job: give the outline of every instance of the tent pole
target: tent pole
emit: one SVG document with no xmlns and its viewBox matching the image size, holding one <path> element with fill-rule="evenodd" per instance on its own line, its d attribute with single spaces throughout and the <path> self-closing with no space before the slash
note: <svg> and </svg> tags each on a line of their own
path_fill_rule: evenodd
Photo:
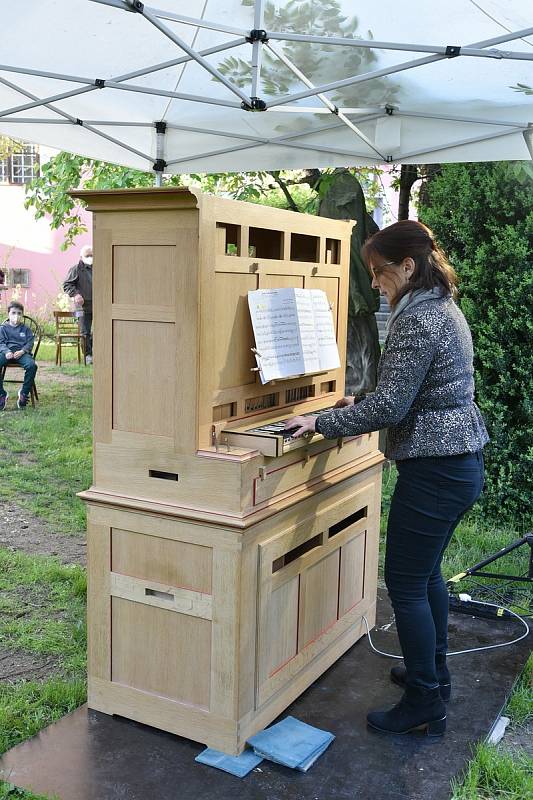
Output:
<svg viewBox="0 0 533 800">
<path fill-rule="evenodd" d="M 214 30 L 218 32 L 227 33 L 239 36 L 247 35 L 247 31 L 243 29 L 221 24 L 207 20 L 184 16 L 180 14 L 170 12 L 159 9 L 148 8 L 157 18 L 166 20 L 179 22 L 183 24 L 206 29 Z"/>
<path fill-rule="evenodd" d="M 297 133 L 285 134 L 281 136 L 269 139 L 253 139 L 251 144 L 202 153 L 194 157 L 200 159 L 234 152 L 238 152 L 260 146 L 265 145 L 270 145 L 283 146 L 321 152 L 325 152 L 352 157 L 357 154 L 336 148 L 316 145 L 307 145 L 302 142 L 294 143 L 290 140 L 299 139 L 303 136 L 317 134 L 335 128 L 342 129 L 345 125 L 336 123 L 316 128 L 309 128 Z M 186 162 L 191 159 L 188 157 L 183 157 L 167 162 L 167 166 Z M 378 118 L 381 114 L 372 114 L 362 118 L 360 122 L 370 121 Z M 169 127 L 180 129 L 180 126 L 169 125 Z"/>
<path fill-rule="evenodd" d="M 115 79 L 117 81 L 122 81 L 131 79 L 137 77 L 146 75 L 175 66 L 178 66 L 193 60 L 188 54 L 174 59 L 147 67 L 131 72 L 126 75 L 122 75 Z M 246 38 L 242 37 L 230 42 L 225 42 L 215 46 L 199 51 L 200 56 L 206 56 L 225 51 L 238 47 L 246 43 Z"/>
<path fill-rule="evenodd" d="M 0 83 L 6 85 L 25 96 L 32 98 L 35 102 L 28 104 L 31 107 L 40 106 L 44 105 L 54 112 L 60 115 L 71 124 L 82 126 L 87 130 L 137 155 L 146 160 L 150 160 L 149 156 L 111 136 L 100 131 L 96 128 L 80 119 L 76 118 L 64 111 L 53 106 L 42 100 L 37 99 L 35 95 L 3 78 L 0 78 Z M 0 111 L 0 119 L 9 112 Z M 87 87 L 79 91 L 82 93 L 88 91 Z M 63 120 L 58 121 L 63 123 Z"/>
<path fill-rule="evenodd" d="M 58 73 L 46 72 L 0 64 L 0 72 L 4 71 L 27 75 L 32 75 L 67 81 L 88 84 L 82 88 L 75 90 L 71 93 L 54 97 L 58 99 L 63 99 L 85 93 L 95 91 L 99 88 L 94 79 Z M 146 75 L 193 60 L 191 56 L 186 55 L 179 58 L 157 64 L 153 66 L 118 76 L 110 80 L 109 87 L 116 89 L 127 89 L 132 85 L 120 86 L 119 84 L 132 78 Z M 201 56 L 209 55 L 236 47 L 246 43 L 246 39 L 242 38 L 230 43 L 224 43 L 199 52 Z M 233 107 L 239 107 L 239 104 L 223 100 L 191 96 L 187 99 L 199 102 L 213 103 Z M 29 93 L 1 77 L 0 82 L 28 97 L 37 100 L 36 96 Z M 45 102 L 44 104 L 52 110 L 73 122 L 73 117 L 62 111 L 49 105 Z M 156 91 L 133 86 L 130 91 L 144 91 L 148 93 L 162 94 Z M 164 96 L 176 96 L 167 92 Z"/>
<path fill-rule="evenodd" d="M 195 61 L 199 64 L 217 80 L 221 82 L 228 90 L 240 98 L 240 100 L 248 105 L 251 104 L 250 98 L 220 72 L 201 56 L 180 37 L 166 26 L 153 14 L 145 7 L 141 3 L 142 8 L 138 12 L 167 38 L 168 38 Z"/>
<path fill-rule="evenodd" d="M 360 131 L 354 123 L 350 120 L 322 93 L 318 93 L 317 97 L 328 109 L 331 113 L 335 115 L 354 133 L 378 155 L 381 160 L 387 161 L 387 157 L 379 151 L 367 136 Z M 309 88 L 316 88 L 312 82 L 294 65 L 292 61 L 285 56 L 283 52 L 270 44 L 266 45 L 287 67 L 291 71 Z"/>
<path fill-rule="evenodd" d="M 316 87 L 293 63 L 291 60 L 286 57 L 282 50 L 277 50 L 279 49 L 269 42 L 266 46 L 278 59 L 282 61 L 288 69 L 306 85 L 309 89 L 315 89 Z M 325 105 L 330 112 L 335 113 L 336 111 L 336 106 L 323 93 L 318 93 L 317 96 L 320 101 Z"/>
<path fill-rule="evenodd" d="M 522 128 L 514 127 L 509 129 L 491 133 L 486 135 L 467 138 L 454 142 L 449 142 L 430 148 L 425 148 L 421 150 L 416 150 L 402 153 L 395 158 L 393 162 L 401 162 L 403 159 L 417 157 L 436 152 L 470 144 L 473 144 L 515 134 L 526 133 L 528 128 L 522 125 Z"/>
<path fill-rule="evenodd" d="M 362 155 L 356 152 L 338 148 L 298 142 L 296 143 L 289 141 L 278 141 L 278 139 L 272 139 L 267 142 L 261 143 L 252 143 L 198 154 L 193 157 L 184 157 L 167 162 L 166 166 L 184 163 L 193 160 L 199 161 L 203 159 L 215 156 L 239 152 L 263 146 L 267 144 L 302 150 L 308 150 L 314 152 L 326 153 L 350 158 L 357 157 L 362 157 L 368 159 L 369 163 L 377 163 L 372 160 L 370 155 Z"/>
<path fill-rule="evenodd" d="M 523 129 L 523 123 L 505 120 L 459 116 L 447 114 L 441 114 L 426 112 L 418 112 L 395 108 L 395 116 L 413 117 L 427 119 L 439 119 L 452 122 L 463 122 L 475 124 L 494 125 L 509 127 L 516 126 L 519 130 Z"/>
<path fill-rule="evenodd" d="M 96 89 L 94 79 L 86 77 L 27 68 L 14 66 L 10 65 L 0 64 L 0 71 L 12 72 L 27 75 L 50 78 L 65 81 L 86 84 L 92 89 Z M 186 55 L 137 70 L 109 79 L 110 81 L 119 82 L 124 82 L 133 78 L 143 76 L 178 65 L 192 61 L 194 57 Z M 232 49 L 246 43 L 247 39 L 244 36 L 229 43 L 223 43 L 198 52 L 201 57 Z"/>
<path fill-rule="evenodd" d="M 195 18 L 159 9 L 148 9 L 156 16 L 161 19 L 180 22 L 184 24 L 208 29 L 240 35 L 246 35 L 246 30 L 228 26 L 202 19 Z M 136 9 L 132 5 L 131 0 L 91 0 L 91 1 L 123 10 L 135 13 Z"/>
<path fill-rule="evenodd" d="M 252 45 L 252 58 L 251 62 L 252 72 L 252 78 L 251 97 L 260 97 L 261 69 L 263 42 L 260 39 L 254 38 Z M 263 0 L 255 0 L 254 13 L 254 29 L 258 31 L 263 29 L 264 21 L 264 15 Z"/>
<path fill-rule="evenodd" d="M 447 55 L 434 55 L 393 65 L 389 67 L 320 86 L 315 91 L 311 90 L 281 97 L 267 103 L 267 109 L 275 107 L 324 92 L 368 81 L 374 78 L 383 77 L 438 61 L 448 59 Z M 529 28 L 517 32 L 467 45 L 465 49 L 474 48 L 486 48 L 492 45 L 516 39 L 530 34 L 533 29 Z"/>
<path fill-rule="evenodd" d="M 273 108 L 305 98 L 317 95 L 329 91 L 366 82 L 373 79 L 387 76 L 402 71 L 409 70 L 415 67 L 421 66 L 442 60 L 444 57 L 438 55 L 434 55 L 406 62 L 405 62 L 340 80 L 305 91 L 282 96 L 267 102 L 267 109 Z"/>
<path fill-rule="evenodd" d="M 370 49 L 397 50 L 411 52 L 431 53 L 448 57 L 448 45 L 426 45 L 411 43 L 410 44 L 363 39 L 353 39 L 341 37 L 317 36 L 305 34 L 297 34 L 286 32 L 272 32 L 268 31 L 268 39 L 287 41 L 323 44 L 347 47 L 345 46 Z M 486 49 L 485 43 L 478 43 L 477 45 L 463 46 L 456 45 L 460 50 L 460 56 L 488 58 L 533 60 L 533 53 L 518 51 L 491 51 Z M 529 28 L 486 41 L 490 43 L 501 43 L 523 38 L 532 34 L 533 28 Z"/>
<path fill-rule="evenodd" d="M 130 84 L 124 85 L 120 83 L 110 80 L 101 82 L 103 83 L 97 88 L 101 89 L 106 88 L 130 92 L 161 96 L 208 104 L 234 108 L 240 108 L 241 104 L 231 101 L 218 98 L 212 98 L 194 95 L 185 94 L 164 90 L 153 89 L 146 87 Z M 7 109 L 0 112 L 0 116 L 4 116 L 9 113 L 18 113 L 25 110 L 54 102 L 96 90 L 96 81 L 92 81 L 93 85 L 74 90 L 42 99 L 35 102 Z M 19 88 L 18 91 L 25 96 L 30 96 L 27 92 Z M 57 109 L 51 109 L 65 116 L 67 114 Z M 0 82 L 7 84 L 6 79 L 0 78 Z M 0 72 L 2 67 L 0 64 Z"/>
<path fill-rule="evenodd" d="M 167 125 L 165 121 L 159 121 L 155 123 L 156 135 L 156 160 L 154 164 L 155 176 L 154 183 L 156 187 L 161 187 L 163 171 L 167 164 L 165 160 L 165 140 Z"/>
</svg>

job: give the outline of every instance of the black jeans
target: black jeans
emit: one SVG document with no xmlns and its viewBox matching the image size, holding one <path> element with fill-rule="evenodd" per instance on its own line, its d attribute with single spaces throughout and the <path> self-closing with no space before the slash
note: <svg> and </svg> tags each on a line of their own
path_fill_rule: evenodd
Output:
<svg viewBox="0 0 533 800">
<path fill-rule="evenodd" d="M 85 337 L 85 356 L 92 356 L 92 317 L 93 319 L 92 308 L 89 312 L 85 311 L 83 316 L 81 319 L 81 332 Z"/>
<path fill-rule="evenodd" d="M 483 488 L 484 472 L 482 451 L 454 456 L 406 459 L 397 462 L 398 478 L 392 499 L 388 523 L 385 565 L 385 580 L 395 614 L 397 630 L 407 673 L 407 681 L 409 685 L 431 688 L 438 685 L 434 657 L 446 655 L 447 646 L 448 594 L 441 572 L 441 561 L 445 550 L 460 519 L 478 498 Z"/>
</svg>

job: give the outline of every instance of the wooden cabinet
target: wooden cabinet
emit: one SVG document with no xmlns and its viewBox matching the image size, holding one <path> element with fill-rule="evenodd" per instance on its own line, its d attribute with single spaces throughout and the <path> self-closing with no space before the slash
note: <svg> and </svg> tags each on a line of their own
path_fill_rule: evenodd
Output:
<svg viewBox="0 0 533 800">
<path fill-rule="evenodd" d="M 89 504 L 89 706 L 135 719 L 192 738 L 233 754 L 243 749 L 247 737 L 262 729 L 364 633 L 362 615 L 374 624 L 380 489 L 380 464 L 240 531 L 223 526 L 210 526 L 147 511 L 135 511 Z"/>
<path fill-rule="evenodd" d="M 361 616 L 374 620 L 382 456 L 374 433 L 337 442 L 318 437 L 275 458 L 251 446 L 233 446 L 225 434 L 332 406 L 344 390 L 350 224 L 206 196 L 184 189 L 81 193 L 94 213 L 94 471 L 92 487 L 81 494 L 88 506 L 89 580 L 89 706 L 108 713 L 116 713 L 196 740 L 232 754 L 241 751 L 248 737 L 268 724 L 365 632 Z M 341 360 L 340 369 L 261 385 L 250 349 L 254 344 L 247 303 L 248 290 L 287 286 L 324 289 L 332 306 Z"/>
</svg>

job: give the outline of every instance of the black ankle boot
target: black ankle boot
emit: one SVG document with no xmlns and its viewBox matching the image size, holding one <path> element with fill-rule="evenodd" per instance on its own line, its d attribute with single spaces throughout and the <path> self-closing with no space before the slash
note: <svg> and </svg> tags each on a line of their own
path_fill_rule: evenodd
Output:
<svg viewBox="0 0 533 800">
<path fill-rule="evenodd" d="M 444 734 L 446 727 L 446 712 L 444 704 L 440 696 L 439 687 L 428 689 L 418 687 L 406 686 L 406 690 L 400 702 L 388 711 L 373 711 L 368 713 L 367 722 L 369 726 L 379 731 L 387 733 L 403 734 L 418 730 L 422 730 L 429 735 L 439 736 Z"/>
<path fill-rule="evenodd" d="M 436 657 L 437 677 L 439 683 L 439 687 L 441 698 L 444 702 L 449 702 L 451 695 L 451 683 L 450 674 L 446 664 L 446 658 Z M 407 672 L 404 666 L 391 667 L 390 674 L 392 682 L 405 689 L 407 684 Z"/>
</svg>

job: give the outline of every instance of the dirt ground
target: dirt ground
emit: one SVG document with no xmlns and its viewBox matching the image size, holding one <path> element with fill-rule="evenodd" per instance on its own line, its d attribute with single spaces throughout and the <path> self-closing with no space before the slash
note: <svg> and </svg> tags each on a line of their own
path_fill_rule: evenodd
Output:
<svg viewBox="0 0 533 800">
<path fill-rule="evenodd" d="M 58 558 L 63 564 L 79 564 L 85 567 L 86 561 L 86 546 L 85 537 L 61 534 L 54 531 L 53 526 L 42 520 L 33 516 L 11 501 L 0 502 L 0 546 L 14 552 L 19 551 L 32 555 L 53 556 Z"/>
<path fill-rule="evenodd" d="M 30 653 L 23 651 L 13 651 L 1 648 L 0 651 L 0 681 L 8 683 L 14 683 L 21 680 L 43 680 L 62 675 L 61 662 L 59 657 L 51 655 L 46 656 L 34 653 Z"/>
<path fill-rule="evenodd" d="M 503 738 L 497 747 L 501 752 L 505 752 L 511 754 L 525 754 L 528 758 L 533 759 L 533 723 L 527 723 L 521 727 L 511 727 L 506 730 Z"/>
<path fill-rule="evenodd" d="M 69 384 L 73 384 L 79 382 L 79 376 L 61 373 L 52 361 L 39 361 L 39 366 L 37 382 L 37 387 L 40 383 Z M 74 365 L 77 366 L 77 363 L 67 362 L 68 366 Z"/>
<path fill-rule="evenodd" d="M 35 517 L 13 502 L 5 501 L 0 503 L 0 547 L 16 552 L 22 552 L 29 555 L 51 556 L 57 558 L 62 564 L 76 564 L 86 566 L 86 548 L 85 537 L 61 534 L 54 531 L 53 526 Z M 21 650 L 13 650 L 0 646 L 0 682 L 11 683 L 22 680 L 42 680 L 62 676 L 61 657 L 54 655 L 44 655 Z M 37 607 L 45 607 L 47 603 L 46 593 L 33 591 L 30 597 L 22 591 L 22 586 L 20 590 L 15 590 L 17 597 L 18 616 L 23 616 Z"/>
</svg>

